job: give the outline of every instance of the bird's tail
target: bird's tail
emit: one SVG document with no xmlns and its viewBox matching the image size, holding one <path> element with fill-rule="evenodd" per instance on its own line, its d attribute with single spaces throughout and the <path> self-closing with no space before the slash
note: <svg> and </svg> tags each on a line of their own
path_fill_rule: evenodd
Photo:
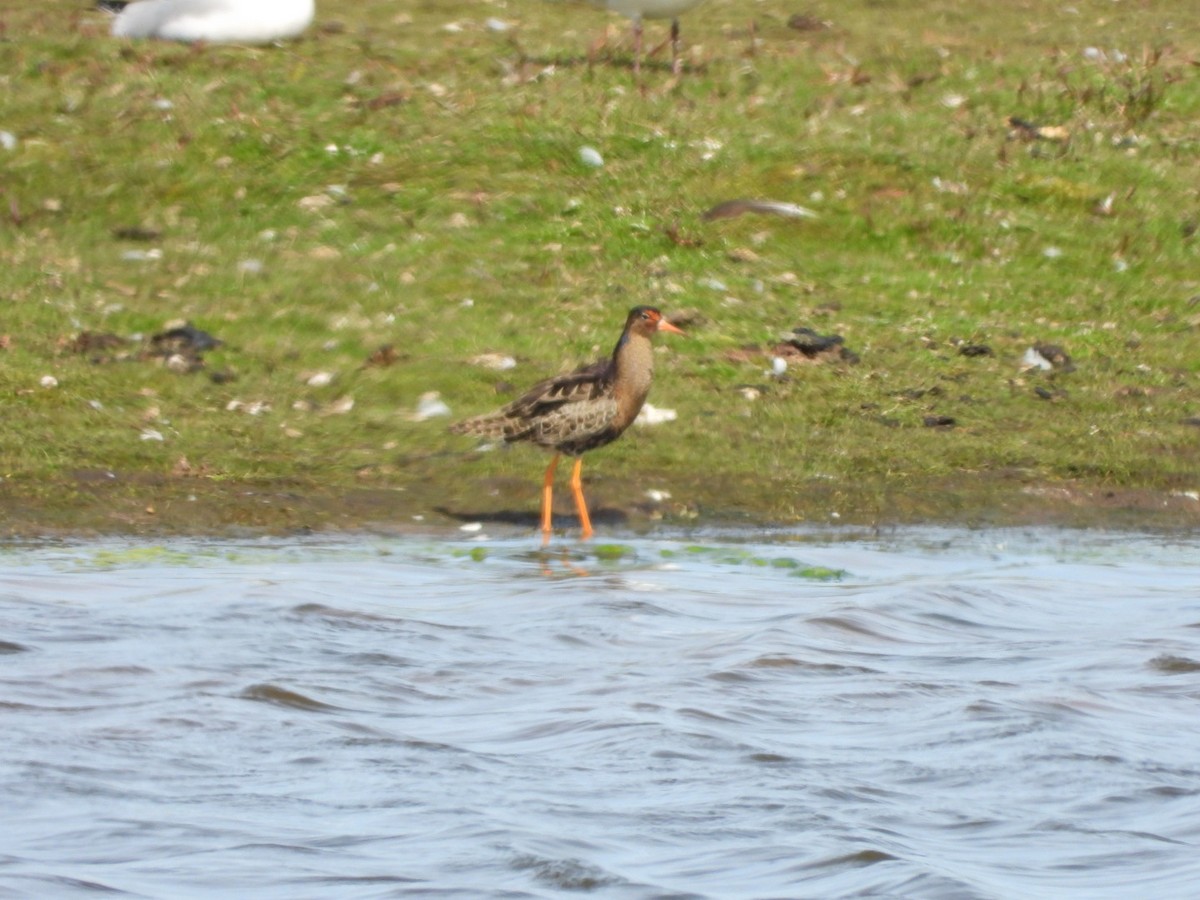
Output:
<svg viewBox="0 0 1200 900">
<path fill-rule="evenodd" d="M 449 429 L 452 433 L 491 438 L 505 437 L 508 421 L 507 417 L 494 414 L 486 414 L 479 416 L 459 421 L 450 425 Z"/>
</svg>

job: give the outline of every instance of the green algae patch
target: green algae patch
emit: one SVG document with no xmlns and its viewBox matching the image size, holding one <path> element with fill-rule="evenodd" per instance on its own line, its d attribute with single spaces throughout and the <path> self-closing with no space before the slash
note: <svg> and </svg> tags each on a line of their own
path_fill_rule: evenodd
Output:
<svg viewBox="0 0 1200 900">
<path fill-rule="evenodd" d="M 670 560 L 697 559 L 709 564 L 720 566 L 745 566 L 783 570 L 790 576 L 815 581 L 840 581 L 849 575 L 846 571 L 808 564 L 799 559 L 788 556 L 768 557 L 740 547 L 715 545 L 689 545 L 681 548 L 665 548 L 660 551 L 662 558 Z"/>
<path fill-rule="evenodd" d="M 143 566 L 193 566 L 206 562 L 204 554 L 160 546 L 151 545 L 114 549 L 107 548 L 94 550 L 86 557 L 79 559 L 76 563 L 81 567 L 108 569 L 145 567 Z M 213 558 L 209 555 L 208 562 Z"/>
<path fill-rule="evenodd" d="M 841 581 L 849 574 L 844 570 L 830 568 L 818 566 L 806 566 L 793 569 L 789 574 L 793 577 L 816 581 Z"/>
<path fill-rule="evenodd" d="M 613 563 L 635 559 L 637 555 L 634 547 L 624 544 L 610 543 L 596 544 L 590 548 L 592 556 L 599 561 Z"/>
</svg>

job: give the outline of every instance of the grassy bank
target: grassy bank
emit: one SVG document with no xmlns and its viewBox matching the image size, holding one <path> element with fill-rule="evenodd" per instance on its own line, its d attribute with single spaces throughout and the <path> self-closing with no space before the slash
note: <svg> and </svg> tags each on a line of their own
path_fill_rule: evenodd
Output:
<svg viewBox="0 0 1200 900">
<path fill-rule="evenodd" d="M 58 0 L 0 13 L 2 170 L 0 384 L 6 399 L 0 490 L 7 528 L 185 529 L 329 527 L 494 516 L 532 524 L 543 457 L 530 450 L 483 453 L 445 431 L 447 419 L 415 416 L 421 394 L 435 390 L 457 417 L 494 407 L 534 380 L 609 351 L 628 307 L 646 302 L 683 316 L 688 338 L 662 339 L 652 404 L 677 410 L 677 420 L 641 429 L 590 457 L 584 473 L 595 505 L 631 522 L 888 520 L 1200 522 L 1200 49 L 1191 2 L 813 4 L 798 21 L 792 3 L 712 0 L 682 20 L 689 70 L 675 81 L 661 58 L 633 85 L 623 20 L 563 2 L 378 2 L 322 8 L 306 39 L 256 50 L 113 41 L 104 16 Z M 843 337 L 853 359 L 791 357 L 782 378 L 768 374 L 781 336 L 800 326 Z M 756 213 L 706 220 L 703 213 L 720 202 L 749 197 L 804 205 L 815 218 Z M 185 320 L 223 342 L 195 358 L 151 339 Z M 1044 371 L 1026 351 L 1049 343 L 1072 361 Z M 613 43 L 592 66 L 585 51 L 608 23 Z M 487 353 L 513 357 L 517 367 L 498 372 L 476 361 Z M 598 150 L 603 166 L 581 160 L 582 147 Z"/>
</svg>

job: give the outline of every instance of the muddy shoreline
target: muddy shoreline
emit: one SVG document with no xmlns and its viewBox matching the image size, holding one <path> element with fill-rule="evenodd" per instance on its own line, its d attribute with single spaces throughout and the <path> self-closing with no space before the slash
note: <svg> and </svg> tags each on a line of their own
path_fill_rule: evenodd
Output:
<svg viewBox="0 0 1200 900">
<path fill-rule="evenodd" d="M 515 479 L 491 479 L 482 484 L 452 488 L 427 480 L 381 486 L 338 486 L 295 481 L 232 481 L 81 470 L 53 485 L 10 478 L 0 481 L 0 504 L 7 538 L 114 536 L 169 537 L 330 533 L 433 534 L 456 532 L 468 522 L 518 533 L 537 529 L 537 501 L 534 486 Z M 1050 526 L 1091 529 L 1189 531 L 1200 526 L 1200 499 L 1190 492 L 1100 486 L 1081 483 L 1031 483 L 1012 478 L 971 476 L 960 480 L 898 485 L 813 483 L 789 492 L 746 497 L 732 485 L 728 491 L 711 484 L 672 484 L 669 499 L 653 502 L 619 482 L 603 481 L 589 488 L 598 541 L 608 533 L 643 533 L 665 526 L 676 529 L 747 528 L 830 525 L 876 528 L 910 525 L 981 527 Z M 556 505 L 555 526 L 567 540 L 578 525 L 565 494 Z"/>
</svg>

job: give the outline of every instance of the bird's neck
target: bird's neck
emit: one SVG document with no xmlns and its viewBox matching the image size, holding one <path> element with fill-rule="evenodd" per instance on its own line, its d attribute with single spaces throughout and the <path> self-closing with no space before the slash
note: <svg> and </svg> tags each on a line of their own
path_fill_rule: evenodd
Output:
<svg viewBox="0 0 1200 900">
<path fill-rule="evenodd" d="M 653 349 L 650 339 L 646 336 L 634 334 L 623 334 L 613 353 L 614 374 L 613 379 L 613 391 L 619 405 L 629 408 L 631 417 L 635 417 L 649 392 L 653 373 Z"/>
</svg>

